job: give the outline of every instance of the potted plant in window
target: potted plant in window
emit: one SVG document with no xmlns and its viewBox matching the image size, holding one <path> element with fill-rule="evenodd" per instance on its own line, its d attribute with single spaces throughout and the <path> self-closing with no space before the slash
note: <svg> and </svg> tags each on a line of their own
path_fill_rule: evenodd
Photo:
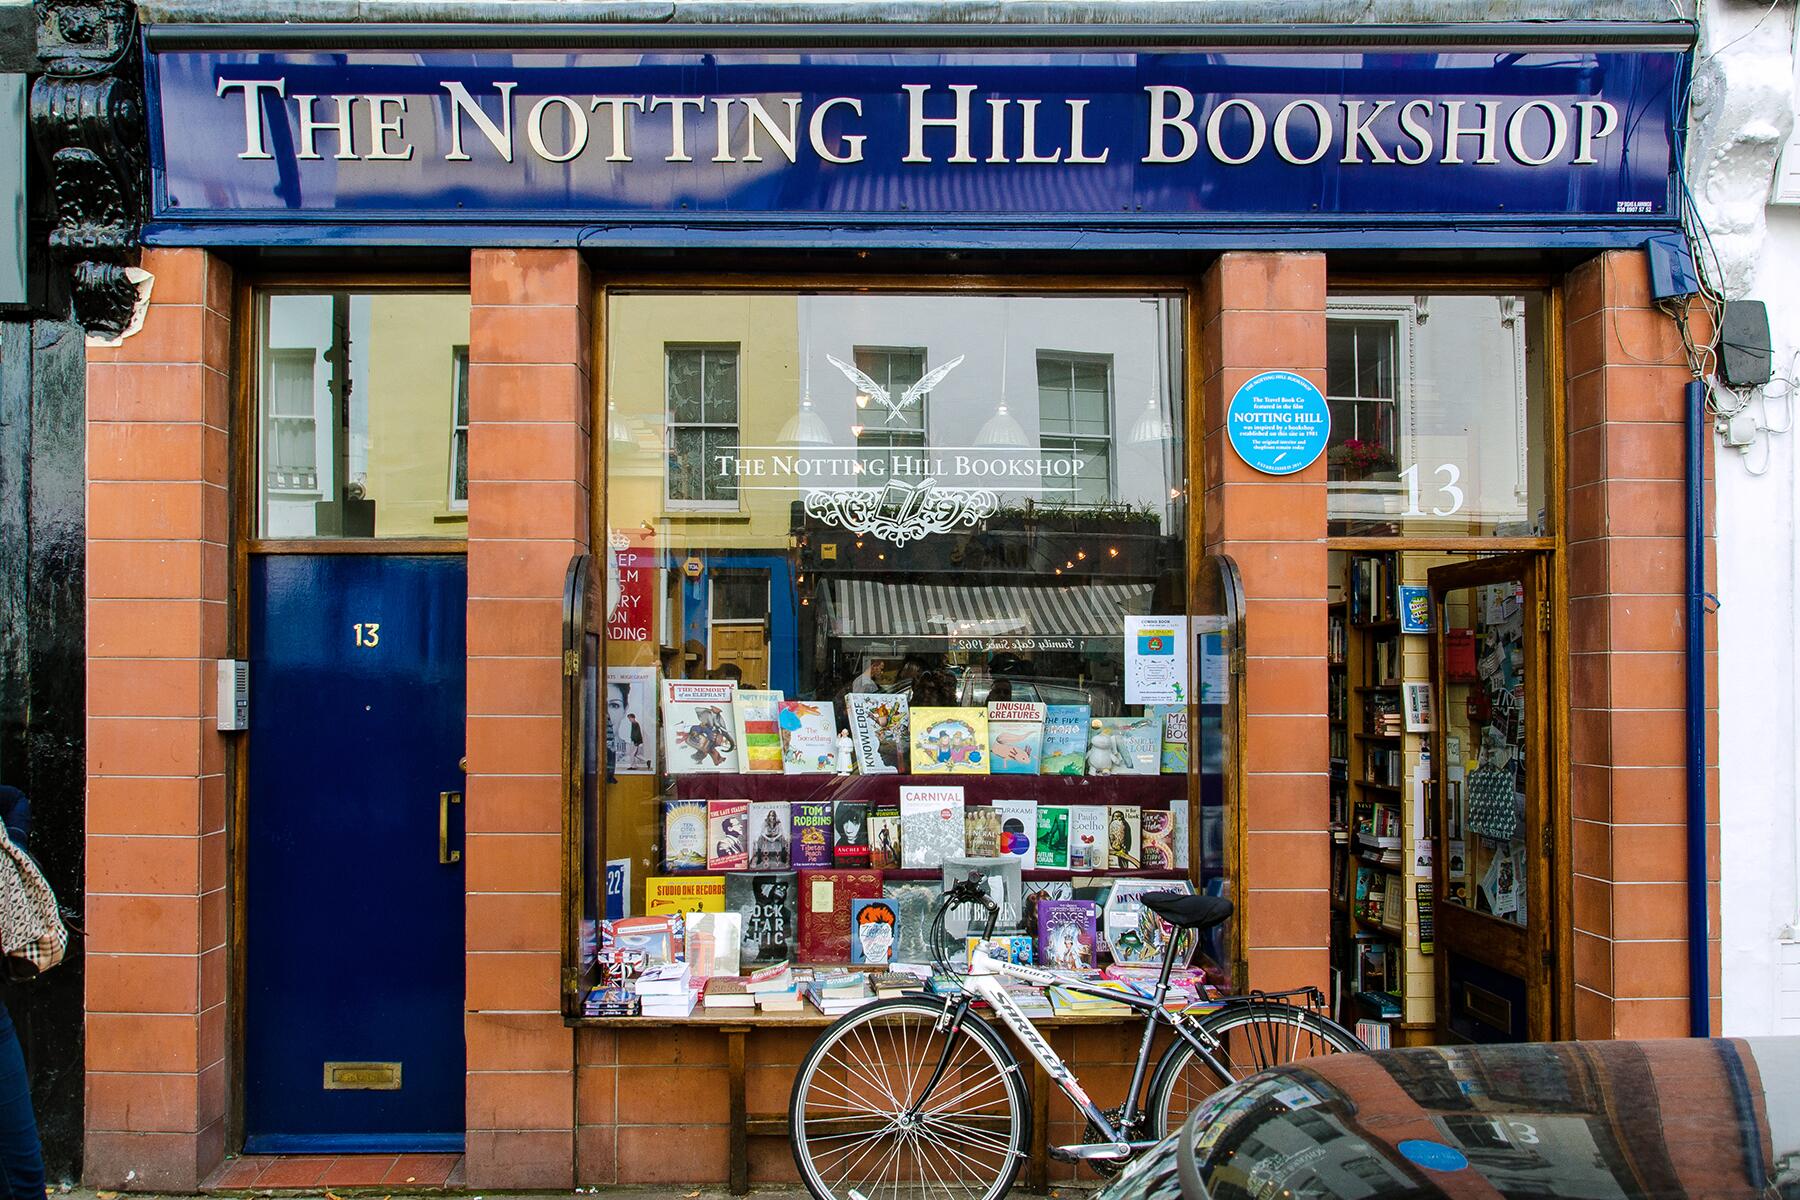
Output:
<svg viewBox="0 0 1800 1200">
<path fill-rule="evenodd" d="M 1393 456 L 1385 446 L 1372 440 L 1350 438 L 1331 447 L 1328 453 L 1328 476 L 1334 480 L 1359 481 L 1391 476 L 1397 465 Z"/>
</svg>

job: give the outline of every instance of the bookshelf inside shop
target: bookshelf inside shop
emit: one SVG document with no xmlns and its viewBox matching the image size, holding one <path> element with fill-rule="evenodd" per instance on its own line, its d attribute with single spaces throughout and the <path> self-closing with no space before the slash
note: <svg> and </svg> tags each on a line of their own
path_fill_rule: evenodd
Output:
<svg viewBox="0 0 1800 1200">
<path fill-rule="evenodd" d="M 1436 1008 L 1428 932 L 1421 938 L 1420 897 L 1429 915 L 1431 878 L 1427 808 L 1417 792 L 1422 762 L 1429 762 L 1428 734 L 1407 729 L 1402 700 L 1404 685 L 1428 680 L 1428 638 L 1404 632 L 1402 602 L 1420 597 L 1402 595 L 1402 585 L 1423 585 L 1425 564 L 1400 553 L 1335 553 L 1332 558 L 1335 597 L 1329 605 L 1328 702 L 1332 836 L 1332 1001 L 1337 1017 L 1373 1047 L 1429 1041 Z"/>
</svg>

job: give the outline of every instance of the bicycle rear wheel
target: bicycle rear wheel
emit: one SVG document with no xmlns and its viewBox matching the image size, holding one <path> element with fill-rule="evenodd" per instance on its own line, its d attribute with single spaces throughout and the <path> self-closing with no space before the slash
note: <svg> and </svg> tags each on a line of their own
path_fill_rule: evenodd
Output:
<svg viewBox="0 0 1800 1200">
<path fill-rule="evenodd" d="M 1150 1135 L 1160 1138 L 1178 1129 L 1189 1113 L 1219 1089 L 1268 1068 L 1325 1054 L 1366 1049 L 1351 1032 L 1306 1007 L 1280 1002 L 1243 999 L 1201 1019 L 1196 1026 L 1203 1042 L 1210 1038 L 1220 1071 L 1186 1041 L 1177 1039 L 1165 1053 L 1154 1075 L 1145 1102 Z"/>
<path fill-rule="evenodd" d="M 790 1124 L 796 1165 L 810 1193 L 819 1200 L 997 1200 L 1009 1190 L 1029 1149 L 1030 1107 L 1018 1060 L 985 1022 L 971 1015 L 949 1036 L 937 1029 L 945 1004 L 924 999 L 903 998 L 878 1002 L 849 1013 L 822 1033 L 799 1067 L 790 1100 Z"/>
</svg>

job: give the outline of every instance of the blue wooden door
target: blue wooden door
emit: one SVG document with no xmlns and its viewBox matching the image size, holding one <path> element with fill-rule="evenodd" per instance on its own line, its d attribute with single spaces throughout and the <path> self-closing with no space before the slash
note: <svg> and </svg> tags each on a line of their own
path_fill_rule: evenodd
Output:
<svg viewBox="0 0 1800 1200">
<path fill-rule="evenodd" d="M 458 556 L 353 555 L 265 555 L 252 559 L 250 575 L 250 704 L 246 860 L 245 1150 L 263 1153 L 460 1150 L 464 1123 L 462 777 L 465 704 L 465 560 Z"/>
</svg>

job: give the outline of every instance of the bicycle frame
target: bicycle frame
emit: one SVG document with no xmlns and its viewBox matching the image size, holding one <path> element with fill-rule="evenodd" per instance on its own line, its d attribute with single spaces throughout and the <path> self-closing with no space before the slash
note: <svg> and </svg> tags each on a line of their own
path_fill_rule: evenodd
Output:
<svg viewBox="0 0 1800 1200">
<path fill-rule="evenodd" d="M 1139 1103 L 1157 1029 L 1165 1026 L 1188 1043 L 1223 1078 L 1230 1078 L 1230 1071 L 1214 1056 L 1212 1043 L 1165 1007 L 1169 978 L 1166 969 L 1150 997 L 1097 986 L 1024 965 L 997 960 L 978 950 L 971 959 L 971 971 L 963 980 L 964 996 L 947 1002 L 938 1028 L 952 1036 L 967 1017 L 975 999 L 986 1001 L 1052 1081 L 1064 1092 L 1099 1133 L 1112 1143 L 1138 1149 L 1154 1144 L 1149 1140 L 1127 1138 L 1139 1119 Z M 1006 977 L 1041 986 L 1057 986 L 1123 1003 L 1144 1015 L 1145 1024 L 1127 1096 L 1121 1106 L 1117 1125 L 1092 1101 L 1069 1068 L 1004 988 Z M 945 1067 L 953 1040 L 947 1040 L 944 1055 L 914 1106 L 915 1110 L 930 1095 Z"/>
</svg>

